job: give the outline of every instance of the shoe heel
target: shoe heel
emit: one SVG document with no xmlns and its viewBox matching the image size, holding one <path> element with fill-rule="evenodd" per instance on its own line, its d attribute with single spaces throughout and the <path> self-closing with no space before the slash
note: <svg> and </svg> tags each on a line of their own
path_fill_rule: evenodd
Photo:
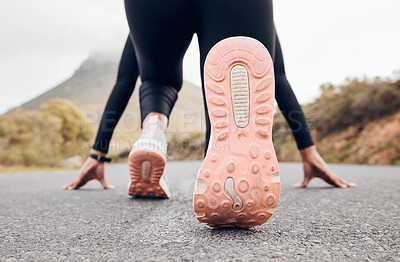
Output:
<svg viewBox="0 0 400 262">
<path fill-rule="evenodd" d="M 212 136 L 207 154 L 199 171 L 194 196 L 194 210 L 199 221 L 213 227 L 251 227 L 265 223 L 271 216 L 279 200 L 280 188 L 279 167 L 272 141 L 272 131 L 274 100 L 274 76 L 272 60 L 266 48 L 257 40 L 247 37 L 232 37 L 223 40 L 216 44 L 210 51 L 207 56 L 204 69 L 205 92 L 210 119 Z"/>
<path fill-rule="evenodd" d="M 160 180 L 165 168 L 166 160 L 161 155 L 156 152 L 148 150 L 138 150 L 131 153 L 128 158 L 129 168 L 131 180 L 128 193 L 132 196 L 150 197 L 161 198 L 169 198 L 169 193 L 167 188 L 163 188 L 163 185 L 160 184 Z"/>
</svg>

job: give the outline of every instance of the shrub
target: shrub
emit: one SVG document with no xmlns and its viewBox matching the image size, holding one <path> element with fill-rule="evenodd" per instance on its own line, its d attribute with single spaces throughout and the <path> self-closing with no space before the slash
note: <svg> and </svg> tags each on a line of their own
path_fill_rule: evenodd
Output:
<svg viewBox="0 0 400 262">
<path fill-rule="evenodd" d="M 39 111 L 25 111 L 19 108 L 7 114 L 0 116 L 0 145 L 2 149 L 0 152 L 0 164 L 5 165 L 46 166 L 57 166 L 60 160 L 76 155 L 86 156 L 87 152 L 85 146 L 90 140 L 93 134 L 92 127 L 88 125 L 83 116 L 72 102 L 66 100 L 54 99 L 42 105 Z"/>
<path fill-rule="evenodd" d="M 400 80 L 394 82 L 389 80 L 385 81 L 378 79 L 373 81 L 353 79 L 348 79 L 345 84 L 337 86 L 326 84 L 321 87 L 321 96 L 313 103 L 306 106 L 307 110 L 316 113 L 318 121 L 316 128 L 320 135 L 323 136 L 350 126 L 356 124 L 363 124 L 381 117 L 392 114 L 400 109 Z"/>
</svg>

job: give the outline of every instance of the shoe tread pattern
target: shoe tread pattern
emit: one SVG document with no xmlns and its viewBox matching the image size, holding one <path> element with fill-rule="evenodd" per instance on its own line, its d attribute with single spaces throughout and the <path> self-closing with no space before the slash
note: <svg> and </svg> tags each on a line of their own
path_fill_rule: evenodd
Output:
<svg viewBox="0 0 400 262">
<path fill-rule="evenodd" d="M 199 221 L 213 227 L 251 227 L 265 223 L 272 215 L 279 199 L 280 189 L 279 167 L 272 141 L 272 124 L 274 109 L 274 76 L 272 60 L 267 50 L 261 43 L 254 39 L 246 37 L 232 37 L 217 43 L 210 51 L 206 59 L 204 73 L 206 98 L 210 116 L 213 140 L 206 157 L 199 172 L 194 197 L 194 208 Z M 247 115 L 235 114 L 235 102 L 234 91 L 231 86 L 231 81 L 236 81 L 231 76 L 232 68 L 239 65 L 247 69 L 248 79 L 248 94 L 241 89 L 243 97 L 249 99 L 249 106 L 245 102 L 236 103 L 240 105 Z M 241 210 L 232 210 L 233 201 L 224 191 L 224 183 L 229 177 L 233 178 L 235 191 L 243 202 Z M 245 126 L 236 120 L 238 116 L 249 124 Z M 244 72 L 239 72 L 242 78 Z"/>
<path fill-rule="evenodd" d="M 128 192 L 132 196 L 148 197 L 163 198 L 169 198 L 168 194 L 165 191 L 160 184 L 160 180 L 165 168 L 166 161 L 164 157 L 158 153 L 154 151 L 148 150 L 138 150 L 133 152 L 128 156 L 129 169 L 131 181 Z M 142 164 L 146 161 L 151 163 L 150 167 L 149 176 L 146 182 L 142 175 Z"/>
</svg>

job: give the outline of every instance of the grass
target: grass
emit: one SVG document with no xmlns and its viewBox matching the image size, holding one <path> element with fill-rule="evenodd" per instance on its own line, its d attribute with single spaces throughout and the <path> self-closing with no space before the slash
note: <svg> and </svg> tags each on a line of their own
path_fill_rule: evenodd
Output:
<svg viewBox="0 0 400 262">
<path fill-rule="evenodd" d="M 23 173 L 27 173 L 27 172 L 31 173 L 40 172 L 45 172 L 64 171 L 79 170 L 79 168 L 71 168 L 51 167 L 39 167 L 33 166 L 35 167 L 19 166 L 0 166 L 0 174 L 6 174 Z"/>
</svg>

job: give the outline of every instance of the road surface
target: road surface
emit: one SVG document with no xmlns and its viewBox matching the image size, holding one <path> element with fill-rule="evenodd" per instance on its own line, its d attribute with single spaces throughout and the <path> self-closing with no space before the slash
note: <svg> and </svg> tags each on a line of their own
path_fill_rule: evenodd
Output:
<svg viewBox="0 0 400 262">
<path fill-rule="evenodd" d="M 125 164 L 107 165 L 106 178 L 117 189 L 105 192 L 97 182 L 91 182 L 80 191 L 63 191 L 61 186 L 70 182 L 76 175 L 78 171 L 10 174 L 0 174 L 0 261 L 11 261 L 23 259 L 27 261 L 100 261 L 264 261 L 272 259 L 278 261 L 323 261 L 327 260 L 344 261 L 400 261 L 400 167 L 332 165 L 333 170 L 347 180 L 357 183 L 357 189 L 334 189 L 319 181 L 312 181 L 310 189 L 294 189 L 294 185 L 302 180 L 301 164 L 284 163 L 280 164 L 282 185 L 280 202 L 272 218 L 264 225 L 249 230 L 231 229 L 212 229 L 197 222 L 192 207 L 192 194 L 195 178 L 201 162 L 169 162 L 166 171 L 171 186 L 172 200 L 136 199 L 127 196 L 128 168 Z"/>
</svg>

